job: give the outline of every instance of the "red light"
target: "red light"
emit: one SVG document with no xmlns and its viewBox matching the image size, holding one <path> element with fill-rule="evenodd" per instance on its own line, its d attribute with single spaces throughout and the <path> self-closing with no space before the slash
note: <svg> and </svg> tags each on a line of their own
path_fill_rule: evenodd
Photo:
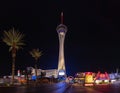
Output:
<svg viewBox="0 0 120 93">
<path fill-rule="evenodd" d="M 92 72 L 88 72 L 85 74 L 89 75 L 92 75 Z"/>
</svg>

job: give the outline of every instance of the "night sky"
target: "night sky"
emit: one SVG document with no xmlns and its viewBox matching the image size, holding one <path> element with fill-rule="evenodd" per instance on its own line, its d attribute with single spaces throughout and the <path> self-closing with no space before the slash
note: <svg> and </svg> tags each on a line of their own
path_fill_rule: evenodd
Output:
<svg viewBox="0 0 120 93">
<path fill-rule="evenodd" d="M 63 10 L 64 16 L 64 24 L 69 28 L 66 34 L 64 50 L 65 54 L 65 58 L 66 70 L 69 75 L 73 75 L 77 72 L 81 72 L 90 71 L 97 72 L 98 70 L 102 72 L 106 71 L 109 72 L 115 72 L 116 68 L 120 68 L 120 1 L 118 0 L 61 0 L 39 0 L 35 2 L 35 0 L 18 0 L 14 1 L 14 2 L 10 0 L 6 1 L 2 0 L 0 2 L 0 38 L 3 34 L 3 31 L 11 29 L 13 27 L 26 35 L 24 39 L 26 45 L 22 49 L 17 52 L 16 65 L 16 70 L 20 69 L 24 69 L 29 66 L 34 66 L 34 60 L 28 52 L 34 48 L 39 48 L 43 54 L 40 58 L 38 63 L 38 67 L 42 69 L 53 69 L 57 68 L 58 63 L 59 41 L 57 32 L 56 28 L 60 23 L 60 15 Z M 11 61 L 12 63 L 11 55 L 8 51 L 8 46 L 4 43 L 3 43 L 1 38 L 0 39 L 0 75 L 7 75 L 11 73 Z"/>
</svg>

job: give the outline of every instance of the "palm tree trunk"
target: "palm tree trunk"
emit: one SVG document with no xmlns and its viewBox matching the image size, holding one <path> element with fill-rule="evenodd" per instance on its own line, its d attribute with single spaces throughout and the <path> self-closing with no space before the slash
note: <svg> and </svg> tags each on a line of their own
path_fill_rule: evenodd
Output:
<svg viewBox="0 0 120 93">
<path fill-rule="evenodd" d="M 15 58 L 11 58 L 13 59 L 12 66 L 12 85 L 14 85 L 14 81 L 15 69 Z"/>
<path fill-rule="evenodd" d="M 28 86 L 28 72 L 26 68 L 24 75 L 25 74 L 26 85 Z"/>
<path fill-rule="evenodd" d="M 36 84 L 37 82 L 37 61 L 36 59 L 35 66 L 35 70 L 36 80 Z"/>
<path fill-rule="evenodd" d="M 15 69 L 15 63 L 16 51 L 17 50 L 13 49 L 12 54 L 12 85 L 14 85 L 14 81 Z"/>
</svg>

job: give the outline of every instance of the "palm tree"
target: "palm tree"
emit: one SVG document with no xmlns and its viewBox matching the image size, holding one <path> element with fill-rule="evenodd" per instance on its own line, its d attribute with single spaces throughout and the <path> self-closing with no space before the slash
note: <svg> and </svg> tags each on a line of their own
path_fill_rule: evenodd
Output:
<svg viewBox="0 0 120 93">
<path fill-rule="evenodd" d="M 37 83 L 37 64 L 38 60 L 42 54 L 42 53 L 43 52 L 39 51 L 38 47 L 37 49 L 32 49 L 34 50 L 30 51 L 30 55 L 35 59 L 35 69 L 36 81 Z"/>
<path fill-rule="evenodd" d="M 21 48 L 22 45 L 26 45 L 23 43 L 23 40 L 24 34 L 21 33 L 17 31 L 13 28 L 7 31 L 4 31 L 2 39 L 3 42 L 7 44 L 10 48 L 9 47 L 9 52 L 11 52 L 12 56 L 12 84 L 14 84 L 14 80 L 15 70 L 15 62 L 16 54 L 17 50 Z"/>
</svg>

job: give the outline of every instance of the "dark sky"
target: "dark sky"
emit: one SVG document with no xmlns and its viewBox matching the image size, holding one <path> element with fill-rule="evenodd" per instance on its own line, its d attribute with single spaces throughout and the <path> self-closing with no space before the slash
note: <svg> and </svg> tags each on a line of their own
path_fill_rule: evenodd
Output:
<svg viewBox="0 0 120 93">
<path fill-rule="evenodd" d="M 29 51 L 34 48 L 38 48 L 44 53 L 39 60 L 38 67 L 45 69 L 50 69 L 57 68 L 58 62 L 59 42 L 57 33 L 56 28 L 60 23 L 60 14 L 63 10 L 64 14 L 64 23 L 68 28 L 65 40 L 65 58 L 66 68 L 68 75 L 74 75 L 76 72 L 91 71 L 97 72 L 99 70 L 102 72 L 106 71 L 109 72 L 114 72 L 116 68 L 120 67 L 120 1 L 118 0 L 61 0 L 30 0 L 19 0 L 14 1 L 14 2 L 10 0 L 6 1 L 2 0 L 0 2 L 0 37 L 2 37 L 4 30 L 8 30 L 13 27 L 14 27 L 25 34 L 25 38 L 24 38 L 26 45 L 22 49 L 18 51 L 16 61 L 16 69 L 24 69 L 28 66 L 34 66 L 34 59 L 29 55 Z M 0 75 L 11 74 L 11 62 L 12 62 L 10 53 L 8 51 L 8 46 L 2 42 L 0 42 Z"/>
</svg>

